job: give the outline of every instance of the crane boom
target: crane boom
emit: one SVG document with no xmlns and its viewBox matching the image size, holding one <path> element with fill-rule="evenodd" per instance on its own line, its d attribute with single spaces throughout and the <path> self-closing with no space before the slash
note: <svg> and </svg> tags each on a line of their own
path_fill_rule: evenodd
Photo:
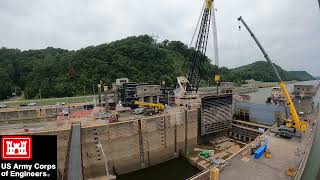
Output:
<svg viewBox="0 0 320 180">
<path fill-rule="evenodd" d="M 286 121 L 286 126 L 289 128 L 293 127 L 303 132 L 307 129 L 307 124 L 304 122 L 303 122 L 300 120 L 293 103 L 285 83 L 281 78 L 278 72 L 267 53 L 266 52 L 259 41 L 253 33 L 249 27 L 246 23 L 241 16 L 238 19 L 238 21 L 241 21 L 252 37 L 258 46 L 268 63 L 271 65 L 274 72 L 278 81 L 278 83 L 284 95 L 292 117 L 292 121 L 291 119 Z"/>
<path fill-rule="evenodd" d="M 205 4 L 201 20 L 200 27 L 195 47 L 195 51 L 193 52 L 192 57 L 190 69 L 188 74 L 188 78 L 187 78 L 189 82 L 186 89 L 188 91 L 198 91 L 198 88 L 200 80 L 200 70 L 202 67 L 205 57 L 206 50 L 207 46 L 208 38 L 210 27 L 211 20 L 212 6 L 213 0 L 205 0 Z"/>
</svg>

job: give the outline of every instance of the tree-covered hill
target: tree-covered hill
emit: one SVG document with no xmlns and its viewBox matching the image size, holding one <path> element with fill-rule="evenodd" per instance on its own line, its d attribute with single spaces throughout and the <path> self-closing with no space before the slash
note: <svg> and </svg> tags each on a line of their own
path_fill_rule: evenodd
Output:
<svg viewBox="0 0 320 180">
<path fill-rule="evenodd" d="M 271 82 L 273 81 L 277 81 L 271 66 L 265 61 L 258 61 L 251 64 L 242 66 L 234 69 L 230 69 L 230 71 L 228 75 L 227 74 L 227 79 L 238 79 L 236 78 L 243 80 L 253 79 L 261 81 Z M 274 64 L 282 79 L 286 81 L 292 80 L 303 81 L 314 79 L 314 77 L 305 71 L 287 71 L 283 70 L 279 65 Z"/>
<path fill-rule="evenodd" d="M 4 48 L 0 49 L 0 99 L 7 98 L 17 87 L 25 92 L 26 98 L 35 98 L 41 90 L 42 97 L 57 97 L 77 95 L 82 94 L 85 86 L 87 93 L 92 93 L 93 84 L 97 84 L 101 80 L 110 85 L 116 78 L 127 77 L 132 81 L 139 82 L 146 82 L 158 84 L 162 81 L 166 81 L 167 84 L 174 84 L 177 76 L 185 75 L 188 69 L 192 50 L 182 43 L 178 41 L 166 41 L 158 43 L 148 35 L 131 37 L 106 44 L 102 44 L 97 46 L 92 46 L 75 51 L 71 51 L 49 47 L 45 49 L 35 50 L 21 51 L 17 49 L 10 49 Z M 210 64 L 207 58 L 204 67 L 205 67 L 201 74 L 204 81 L 208 80 L 213 69 L 213 65 Z"/>
<path fill-rule="evenodd" d="M 62 97 L 83 94 L 84 87 L 87 93 L 92 93 L 92 87 L 101 80 L 110 85 L 117 78 L 128 77 L 131 81 L 138 82 L 146 82 L 157 84 L 164 80 L 168 84 L 175 84 L 177 76 L 186 75 L 189 68 L 190 61 L 193 50 L 188 48 L 186 45 L 178 41 L 164 41 L 159 43 L 146 34 L 141 36 L 131 37 L 109 43 L 96 46 L 90 46 L 76 51 L 72 51 L 49 47 L 45 49 L 23 51 L 16 49 L 0 48 L 0 99 L 4 99 L 10 96 L 12 92 L 21 89 L 24 93 L 26 98 L 33 98 L 38 97 L 40 90 L 42 97 Z M 234 69 L 221 68 L 220 71 L 224 80 L 240 82 L 245 79 L 252 79 L 268 81 L 274 80 L 271 70 L 264 62 L 257 62 L 250 65 L 244 66 Z M 216 68 L 210 62 L 206 57 L 201 74 L 201 84 L 207 84 L 208 80 L 212 83 L 212 78 Z M 300 75 L 296 73 L 286 72 L 279 67 L 286 80 L 307 80 L 312 77 L 307 72 L 298 72 Z"/>
<path fill-rule="evenodd" d="M 305 71 L 288 71 L 289 75 L 291 79 L 298 79 L 300 81 L 305 81 L 313 79 L 317 79 L 316 78 L 312 76 L 312 75 Z"/>
</svg>

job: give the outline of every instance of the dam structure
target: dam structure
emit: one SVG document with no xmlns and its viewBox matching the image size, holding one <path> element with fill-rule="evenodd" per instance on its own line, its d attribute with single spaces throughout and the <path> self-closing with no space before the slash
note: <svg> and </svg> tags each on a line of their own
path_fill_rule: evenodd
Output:
<svg viewBox="0 0 320 180">
<path fill-rule="evenodd" d="M 260 177 L 260 179 L 293 179 L 285 173 L 289 167 L 296 168 L 295 178 L 299 179 L 303 172 L 304 165 L 307 160 L 315 131 L 313 127 L 319 108 L 317 104 L 311 100 L 313 95 L 303 97 L 295 91 L 297 99 L 295 105 L 306 112 L 304 118 L 309 122 L 309 129 L 302 135 L 289 140 L 279 137 L 275 132 L 278 124 L 288 116 L 288 112 L 285 107 L 266 104 L 256 104 L 246 101 L 235 101 L 232 94 L 224 94 L 216 95 L 208 93 L 202 93 L 200 105 L 192 107 L 180 106 L 167 107 L 163 112 L 145 115 L 141 114 L 136 114 L 131 110 L 108 110 L 112 111 L 119 111 L 116 122 L 110 117 L 99 118 L 91 116 L 85 116 L 89 110 L 83 109 L 84 104 L 73 104 L 73 110 L 79 114 L 70 114 L 62 119 L 58 115 L 64 111 L 65 107 L 42 106 L 29 108 L 21 108 L 1 110 L 2 117 L 0 126 L 2 134 L 27 135 L 56 135 L 57 139 L 58 172 L 60 179 L 97 179 L 104 178 L 115 179 L 119 176 L 157 165 L 179 157 L 186 159 L 191 165 L 199 169 L 200 173 L 193 176 L 188 179 L 209 179 L 214 171 L 220 179 L 236 179 L 237 174 L 245 172 L 248 179 L 252 177 Z M 272 158 L 252 159 L 252 147 L 259 147 L 266 143 L 272 153 Z M 208 156 L 203 156 L 203 152 L 210 152 Z M 260 169 L 256 171 L 252 169 Z"/>
</svg>

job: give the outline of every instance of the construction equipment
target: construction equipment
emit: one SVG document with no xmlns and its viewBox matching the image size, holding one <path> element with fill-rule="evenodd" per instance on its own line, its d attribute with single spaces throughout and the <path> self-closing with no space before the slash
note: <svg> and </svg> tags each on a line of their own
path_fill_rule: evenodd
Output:
<svg viewBox="0 0 320 180">
<path fill-rule="evenodd" d="M 205 59 L 205 55 L 207 46 L 209 32 L 210 28 L 211 18 L 213 0 L 205 0 L 205 4 L 203 10 L 201 21 L 197 38 L 195 46 L 195 51 L 193 51 L 190 69 L 188 75 L 188 79 L 187 77 L 188 83 L 186 89 L 186 91 L 198 91 L 199 84 L 200 80 L 200 73 L 199 73 Z"/>
<path fill-rule="evenodd" d="M 265 157 L 267 158 L 271 158 L 272 156 L 270 149 L 267 149 L 265 153 Z"/>
<path fill-rule="evenodd" d="M 215 81 L 217 86 L 216 93 L 218 94 L 221 78 L 219 70 L 219 61 L 218 46 L 218 42 L 216 20 L 214 6 L 214 4 L 212 4 L 212 10 L 213 8 L 212 15 L 212 25 L 213 39 L 215 59 L 215 64 L 217 67 L 217 69 L 214 76 L 214 81 Z"/>
<path fill-rule="evenodd" d="M 294 128 L 294 132 L 296 128 L 297 129 L 302 132 L 306 132 L 305 131 L 307 128 L 307 123 L 300 120 L 295 108 L 292 100 L 289 94 L 288 90 L 284 81 L 283 82 L 279 74 L 271 60 L 266 52 L 256 37 L 246 23 L 241 16 L 238 19 L 239 22 L 240 20 L 252 37 L 253 38 L 263 54 L 268 63 L 271 65 L 274 72 L 278 81 L 278 83 L 282 91 L 287 103 L 288 107 L 289 107 L 292 119 L 287 119 L 286 121 L 286 125 L 287 130 L 293 128 Z M 281 128 L 284 130 L 286 130 L 285 128 Z"/>
<path fill-rule="evenodd" d="M 148 108 L 153 111 L 156 112 L 160 112 L 164 110 L 165 108 L 165 106 L 161 103 L 149 103 L 138 101 L 134 101 L 134 105 L 138 105 L 140 107 L 144 107 Z"/>
<path fill-rule="evenodd" d="M 175 93 L 175 103 L 180 106 L 182 105 L 188 107 L 197 106 L 199 103 L 199 97 L 197 96 L 197 92 L 199 87 L 200 79 L 200 71 L 202 67 L 205 60 L 206 56 L 205 57 L 210 29 L 210 25 L 212 25 L 213 33 L 213 37 L 215 49 L 215 62 L 218 67 L 218 52 L 217 37 L 215 17 L 213 5 L 213 0 L 204 0 L 204 4 L 201 11 L 190 45 L 191 48 L 194 38 L 197 35 L 196 43 L 192 49 L 195 49 L 192 52 L 191 63 L 187 78 L 185 77 L 177 77 L 177 87 Z M 220 75 L 216 73 L 215 80 L 218 84 L 220 80 Z"/>
<path fill-rule="evenodd" d="M 205 60 L 206 56 L 205 57 L 207 47 L 210 25 L 213 18 L 214 20 L 213 0 L 204 0 L 204 4 L 193 35 L 190 45 L 191 48 L 192 44 L 195 35 L 197 34 L 197 37 L 195 45 L 192 52 L 191 63 L 187 78 L 185 77 L 177 77 L 177 87 L 175 91 L 175 98 L 176 96 L 175 102 L 178 106 L 182 106 L 191 107 L 199 105 L 199 98 L 197 94 L 198 89 L 200 81 L 200 71 L 202 67 Z M 216 54 L 216 63 L 217 61 L 217 43 L 215 40 Z M 215 79 L 219 82 L 220 77 L 217 73 Z M 215 28 L 215 21 L 213 27 L 214 32 L 216 32 Z M 214 39 L 216 39 L 216 33 L 213 36 Z M 199 29 L 198 34 L 197 32 L 198 28 Z"/>
</svg>

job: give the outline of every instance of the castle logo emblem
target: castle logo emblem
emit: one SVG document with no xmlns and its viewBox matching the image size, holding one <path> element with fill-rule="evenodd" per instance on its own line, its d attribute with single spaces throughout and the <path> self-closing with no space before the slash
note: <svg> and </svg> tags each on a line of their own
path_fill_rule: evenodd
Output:
<svg viewBox="0 0 320 180">
<path fill-rule="evenodd" d="M 30 160 L 32 157 L 32 140 L 30 136 L 3 136 L 1 140 L 1 158 L 4 160 Z"/>
</svg>

